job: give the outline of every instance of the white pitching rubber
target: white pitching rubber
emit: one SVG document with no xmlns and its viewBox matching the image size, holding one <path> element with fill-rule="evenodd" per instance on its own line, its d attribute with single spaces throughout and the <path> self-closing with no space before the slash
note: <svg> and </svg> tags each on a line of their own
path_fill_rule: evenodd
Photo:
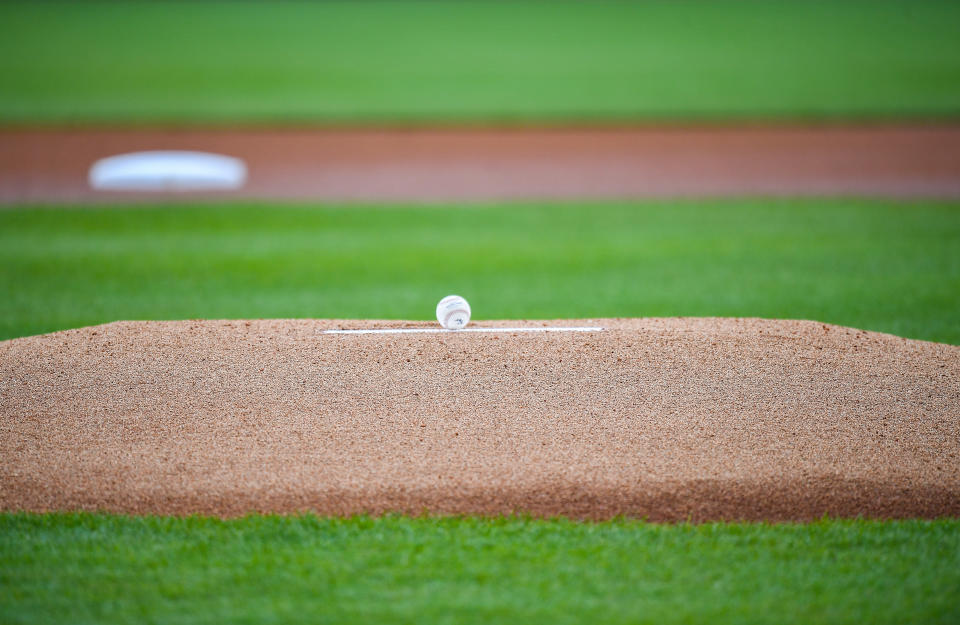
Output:
<svg viewBox="0 0 960 625">
<path fill-rule="evenodd" d="M 528 333 L 551 332 L 596 332 L 603 331 L 604 327 L 507 327 L 505 328 L 471 328 L 459 330 L 453 330 L 430 328 L 399 328 L 377 329 L 336 329 L 322 331 L 322 334 L 413 334 L 436 333 Z"/>
</svg>

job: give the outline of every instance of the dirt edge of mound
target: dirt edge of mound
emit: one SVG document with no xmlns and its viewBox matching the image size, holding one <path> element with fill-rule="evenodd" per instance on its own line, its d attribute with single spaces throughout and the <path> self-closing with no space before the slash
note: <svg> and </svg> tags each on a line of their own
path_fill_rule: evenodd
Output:
<svg viewBox="0 0 960 625">
<path fill-rule="evenodd" d="M 559 493 L 555 484 L 545 484 L 541 490 L 509 489 L 498 491 L 493 499 L 489 491 L 453 492 L 445 488 L 421 489 L 396 489 L 358 493 L 349 490 L 330 492 L 305 492 L 294 497 L 269 491 L 200 492 L 171 496 L 160 491 L 105 497 L 82 493 L 60 493 L 48 503 L 25 502 L 22 508 L 8 501 L 0 508 L 9 512 L 87 512 L 134 515 L 241 517 L 251 514 L 317 514 L 334 517 L 399 515 L 428 517 L 467 516 L 490 518 L 509 516 L 528 516 L 534 518 L 566 518 L 579 521 L 603 521 L 618 518 L 629 518 L 661 523 L 684 522 L 810 522 L 825 518 L 861 518 L 878 520 L 960 518 L 960 489 L 930 485 L 915 486 L 830 477 L 814 477 L 787 482 L 768 480 L 752 482 L 716 480 L 645 484 L 646 492 L 625 494 L 618 490 L 581 485 L 565 486 Z M 12 491 L 47 491 L 47 484 L 24 480 L 5 484 Z"/>
</svg>

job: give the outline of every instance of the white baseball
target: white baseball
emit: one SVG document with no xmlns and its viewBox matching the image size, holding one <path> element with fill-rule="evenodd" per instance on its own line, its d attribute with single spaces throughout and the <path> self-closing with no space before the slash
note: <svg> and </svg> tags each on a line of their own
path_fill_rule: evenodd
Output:
<svg viewBox="0 0 960 625">
<path fill-rule="evenodd" d="M 436 310 L 436 315 L 438 320 L 442 327 L 453 330 L 464 328 L 469 322 L 471 315 L 471 311 L 469 303 L 462 297 L 455 295 L 449 295 L 441 300 L 438 304 Z"/>
</svg>

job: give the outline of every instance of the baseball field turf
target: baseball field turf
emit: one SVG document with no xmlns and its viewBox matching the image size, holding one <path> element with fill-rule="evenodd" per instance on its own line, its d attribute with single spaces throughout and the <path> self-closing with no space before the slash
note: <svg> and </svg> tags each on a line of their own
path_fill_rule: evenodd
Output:
<svg viewBox="0 0 960 625">
<path fill-rule="evenodd" d="M 528 122 L 678 120 L 954 118 L 960 108 L 960 39 L 956 35 L 960 4 L 934 1 L 820 2 L 702 1 L 687 2 L 448 2 L 243 2 L 190 2 L 170 7 L 158 2 L 0 3 L 0 121 L 24 123 L 75 122 L 183 122 L 192 124 L 268 122 L 436 123 L 473 121 Z"/>
<path fill-rule="evenodd" d="M 429 125 L 849 122 L 960 121 L 960 3 L 931 1 L 823 2 L 403 2 L 0 3 L 0 124 L 4 127 L 86 125 Z M 248 203 L 3 207 L 0 211 L 0 340 L 125 319 L 303 318 L 429 319 L 438 298 L 455 291 L 471 299 L 476 319 L 684 316 L 747 316 L 815 320 L 960 346 L 960 207 L 955 200 L 735 199 L 415 206 Z M 5 511 L 0 514 L 0 623 L 595 622 L 628 623 L 960 623 L 960 520 L 824 520 L 807 524 L 651 524 L 639 519 L 595 523 L 521 518 L 297 517 L 189 518 Z"/>
<path fill-rule="evenodd" d="M 764 623 L 785 621 L 811 623 L 955 623 L 960 616 L 955 597 L 960 589 L 960 521 L 826 521 L 796 525 L 650 525 L 638 522 L 577 523 L 566 521 L 380 518 L 337 519 L 257 517 L 226 521 L 206 518 L 136 518 L 88 515 L 7 515 L 0 516 L 0 620 L 6 623 L 140 623 L 144 622 L 317 623 L 356 622 L 401 623 Z"/>
<path fill-rule="evenodd" d="M 255 205 L 53 208 L 30 207 L 0 211 L 0 295 L 6 303 L 0 311 L 0 338 L 10 338 L 124 319 L 255 318 L 369 318 L 430 319 L 435 302 L 452 290 L 472 301 L 476 319 L 537 319 L 625 316 L 749 316 L 809 319 L 960 345 L 956 312 L 960 306 L 960 211 L 955 203 L 848 200 L 751 200 L 445 206 L 327 206 Z"/>
</svg>

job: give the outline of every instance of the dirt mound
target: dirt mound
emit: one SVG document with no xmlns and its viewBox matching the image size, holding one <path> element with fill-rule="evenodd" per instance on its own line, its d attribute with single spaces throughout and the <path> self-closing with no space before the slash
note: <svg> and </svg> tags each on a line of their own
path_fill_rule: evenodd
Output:
<svg viewBox="0 0 960 625">
<path fill-rule="evenodd" d="M 960 348 L 811 322 L 740 319 L 633 319 L 565 322 L 486 322 L 472 327 L 598 325 L 604 331 L 386 334 L 322 334 L 328 328 L 433 327 L 424 323 L 316 320 L 125 322 L 0 342 L 0 508 L 10 510 L 94 509 L 133 513 L 237 515 L 253 511 L 275 512 L 496 514 L 518 512 L 594 519 L 622 515 L 660 520 L 752 519 L 801 520 L 823 516 L 928 517 L 960 515 Z"/>
</svg>

